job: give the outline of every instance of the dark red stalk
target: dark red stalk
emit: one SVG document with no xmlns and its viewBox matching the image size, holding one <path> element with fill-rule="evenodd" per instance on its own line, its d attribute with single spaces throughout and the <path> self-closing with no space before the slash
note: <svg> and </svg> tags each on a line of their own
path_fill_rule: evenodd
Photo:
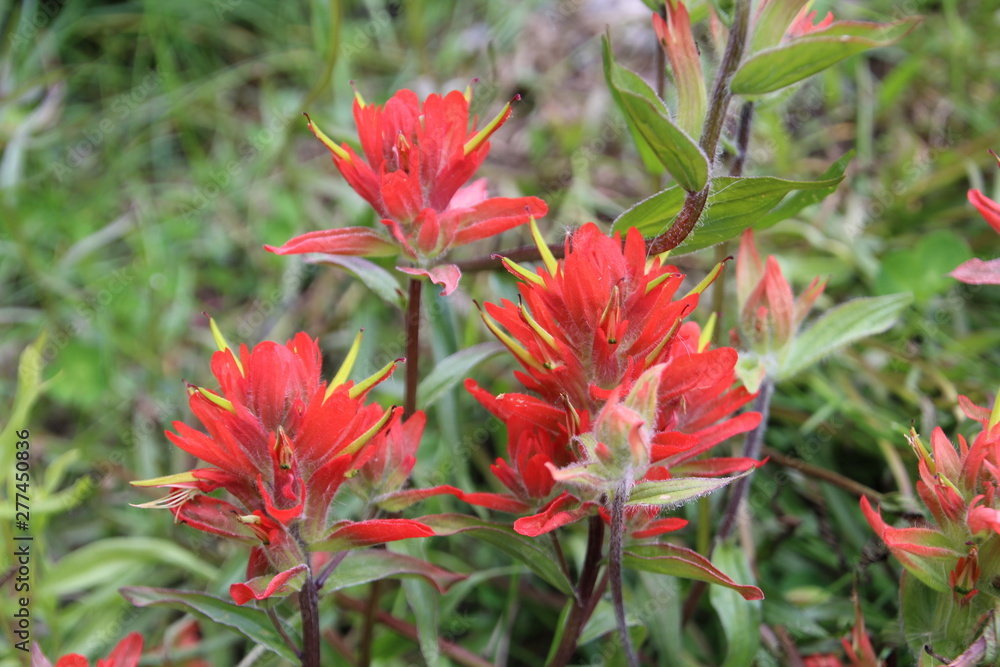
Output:
<svg viewBox="0 0 1000 667">
<path fill-rule="evenodd" d="M 611 505 L 611 527 L 609 547 L 609 574 L 613 605 L 621 643 L 629 667 L 640 667 L 639 659 L 628 631 L 623 594 L 622 567 L 623 549 L 625 526 L 625 503 L 629 494 L 629 486 L 628 482 L 621 484 L 615 492 Z"/>
<path fill-rule="evenodd" d="M 566 621 L 566 626 L 563 630 L 561 640 L 556 652 L 546 667 L 563 667 L 569 663 L 575 651 L 581 633 L 596 604 L 591 604 L 595 591 L 595 587 L 602 557 L 604 537 L 604 524 L 599 515 L 590 517 L 587 548 L 583 565 L 576 589 L 576 597 Z"/>
<path fill-rule="evenodd" d="M 422 281 L 411 277 L 409 282 L 408 301 L 405 318 L 406 344 L 406 366 L 404 408 L 404 419 L 410 416 L 416 411 L 416 397 L 419 378 L 419 346 L 420 306 L 422 286 Z"/>
</svg>

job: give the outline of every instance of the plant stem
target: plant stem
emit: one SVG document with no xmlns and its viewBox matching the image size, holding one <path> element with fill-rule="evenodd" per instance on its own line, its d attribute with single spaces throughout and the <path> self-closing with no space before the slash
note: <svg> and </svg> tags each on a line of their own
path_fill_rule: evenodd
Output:
<svg viewBox="0 0 1000 667">
<path fill-rule="evenodd" d="M 600 516 L 590 516 L 587 548 L 583 565 L 576 590 L 576 598 L 568 616 L 559 646 L 547 667 L 563 667 L 568 664 L 574 653 L 581 633 L 586 622 L 596 605 L 591 603 L 595 590 L 595 586 L 602 556 L 604 537 L 604 523 Z"/>
<path fill-rule="evenodd" d="M 862 484 L 828 469 L 813 465 L 801 460 L 788 456 L 781 452 L 768 448 L 763 448 L 762 452 L 779 465 L 797 470 L 808 476 L 827 482 L 859 497 L 867 497 L 874 502 L 882 502 L 883 498 L 882 494 Z"/>
<path fill-rule="evenodd" d="M 710 163 L 714 162 L 716 149 L 722 130 L 732 94 L 728 83 L 741 62 L 747 36 L 749 20 L 749 0 L 737 0 L 734 19 L 729 39 L 714 82 L 709 105 L 699 144 Z M 648 249 L 651 254 L 659 254 L 677 247 L 693 230 L 704 209 L 711 186 L 711 178 L 701 191 L 688 193 L 681 211 L 669 229 L 648 243 Z"/>
<path fill-rule="evenodd" d="M 457 663 L 466 667 L 490 667 L 492 663 L 452 642 L 439 638 L 438 643 L 441 652 Z M 385 611 L 380 610 L 375 614 L 376 621 L 397 633 L 414 641 L 418 641 L 418 632 L 415 626 L 400 619 Z M 334 595 L 338 606 L 361 612 L 367 611 L 367 602 L 353 598 L 337 591 Z"/>
<path fill-rule="evenodd" d="M 378 601 L 382 591 L 383 580 L 376 580 L 371 585 L 369 595 L 364 612 L 364 622 L 362 628 L 358 661 L 359 667 L 367 667 L 371 664 L 374 630 L 378 609 Z"/>
<path fill-rule="evenodd" d="M 754 105 L 753 101 L 745 101 L 741 107 L 739 124 L 738 128 L 736 146 L 737 152 L 730 173 L 731 176 L 736 177 L 742 176 L 747 156 Z"/>
<path fill-rule="evenodd" d="M 297 656 L 301 653 L 299 648 L 287 633 L 285 629 L 273 607 L 266 609 L 266 613 L 277 631 L 285 643 Z"/>
<path fill-rule="evenodd" d="M 770 409 L 770 404 L 774 389 L 773 380 L 765 375 L 754 403 L 753 410 L 761 413 L 761 420 L 757 427 L 748 433 L 745 439 L 742 457 L 758 459 L 761 454 L 764 437 L 766 433 Z M 734 527 L 749 486 L 749 477 L 743 477 L 732 484 L 730 497 L 726 506 L 722 521 L 711 550 L 705 557 L 710 557 L 714 547 L 729 537 Z M 683 606 L 683 617 L 682 624 L 686 624 L 693 615 L 699 601 L 708 585 L 704 581 L 695 581 Z"/>
<path fill-rule="evenodd" d="M 320 636 L 320 628 L 318 604 L 318 596 L 316 584 L 310 571 L 307 575 L 306 580 L 299 594 L 300 611 L 302 619 L 303 647 L 301 654 L 301 667 L 321 667 Z"/>
<path fill-rule="evenodd" d="M 625 501 L 628 494 L 628 482 L 621 484 L 615 492 L 611 505 L 611 528 L 609 546 L 609 573 L 613 605 L 620 639 L 629 667 L 639 667 L 639 659 L 628 631 L 623 595 L 622 566 L 624 533 L 625 529 Z"/>
<path fill-rule="evenodd" d="M 416 397 L 419 378 L 419 339 L 420 317 L 420 305 L 422 286 L 422 281 L 412 277 L 409 282 L 408 304 L 407 305 L 405 326 L 406 336 L 406 366 L 404 408 L 404 419 L 410 416 L 416 411 Z"/>
</svg>

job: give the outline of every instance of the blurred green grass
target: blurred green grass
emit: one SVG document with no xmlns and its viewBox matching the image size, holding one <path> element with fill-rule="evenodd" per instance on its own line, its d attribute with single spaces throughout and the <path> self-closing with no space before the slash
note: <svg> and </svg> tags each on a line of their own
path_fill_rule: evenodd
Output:
<svg viewBox="0 0 1000 667">
<path fill-rule="evenodd" d="M 549 236 L 588 220 L 606 221 L 652 190 L 604 87 L 598 38 L 609 25 L 623 63 L 651 78 L 654 45 L 642 3 L 582 2 L 296 2 L 279 5 L 241 0 L 207 2 L 8 2 L 0 15 L 0 406 L 12 404 L 19 353 L 45 329 L 45 375 L 57 377 L 32 414 L 33 454 L 44 468 L 70 450 L 69 478 L 92 476 L 96 484 L 71 511 L 50 517 L 40 581 L 74 550 L 120 536 L 170 540 L 191 549 L 215 575 L 212 581 L 145 556 L 68 590 L 55 584 L 37 599 L 36 636 L 48 646 L 69 650 L 111 628 L 106 645 L 133 628 L 161 637 L 168 615 L 130 612 L 115 590 L 125 584 L 177 585 L 222 593 L 242 569 L 242 553 L 172 525 L 169 516 L 127 507 L 146 498 L 125 482 L 184 469 L 189 462 L 161 436 L 172 420 L 188 418 L 182 381 L 210 385 L 207 311 L 235 343 L 283 338 L 300 329 L 320 338 L 332 369 L 360 326 L 366 329 L 365 355 L 400 354 L 399 315 L 346 274 L 270 255 L 261 248 L 308 230 L 374 222 L 365 205 L 340 178 L 298 114 L 307 110 L 335 140 L 352 138 L 351 79 L 368 100 L 380 101 L 402 86 L 425 93 L 476 84 L 476 103 L 486 117 L 517 92 L 523 96 L 482 171 L 498 194 L 536 194 L 550 201 Z M 995 45 L 1000 9 L 994 2 L 876 2 L 833 10 L 862 18 L 898 18 L 914 11 L 926 15 L 924 24 L 899 45 L 850 60 L 794 91 L 758 105 L 749 173 L 811 178 L 850 147 L 859 149 L 848 178 L 833 198 L 762 237 L 763 250 L 778 253 L 795 286 L 821 272 L 832 277 L 822 308 L 853 296 L 912 289 L 919 297 L 900 327 L 778 390 L 769 446 L 788 452 L 819 436 L 810 461 L 881 490 L 896 490 L 886 451 L 911 464 L 902 434 L 910 426 L 955 428 L 955 396 L 961 392 L 982 403 L 997 390 L 999 292 L 960 285 L 939 275 L 966 256 L 994 257 L 998 239 L 964 200 L 969 186 L 1000 196 L 1000 180 L 986 148 L 1000 148 L 1000 49 Z M 851 497 L 817 481 L 766 467 L 753 482 L 762 499 L 755 532 L 766 623 L 785 626 L 803 651 L 832 649 L 851 621 L 851 576 L 873 540 Z M 437 542 L 435 559 L 506 573 L 454 596 L 451 613 L 467 620 L 462 642 L 475 650 L 508 650 L 512 665 L 543 651 L 556 614 L 540 584 L 519 595 L 529 575 L 510 576 L 507 561 L 480 547 Z M 502 432 L 456 456 L 486 415 L 459 390 L 434 407 L 416 475 L 419 483 L 446 469 L 460 486 L 495 484 L 487 466 L 502 449 Z M 464 281 L 465 295 L 433 303 L 431 359 L 486 339 L 468 296 L 490 300 L 512 289 L 506 276 L 481 274 Z M 862 591 L 870 632 L 896 645 L 894 580 L 886 564 L 868 568 Z M 721 631 L 707 607 L 671 664 L 715 664 Z M 498 392 L 513 388 L 510 359 L 496 358 L 476 372 Z M 229 664 L 233 638 L 203 623 L 212 664 Z M 803 607 L 804 585 L 829 579 L 825 604 Z M 521 231 L 465 252 L 473 257 L 522 243 Z M 415 646 L 386 636 L 385 655 L 415 656 Z M 697 272 L 713 260 L 707 252 L 681 262 Z M 384 389 L 385 401 L 398 401 L 403 389 L 397 380 Z M 498 632 L 496 620 L 513 607 L 519 614 Z M 12 654 L 0 647 L 0 665 L 14 664 Z"/>
</svg>

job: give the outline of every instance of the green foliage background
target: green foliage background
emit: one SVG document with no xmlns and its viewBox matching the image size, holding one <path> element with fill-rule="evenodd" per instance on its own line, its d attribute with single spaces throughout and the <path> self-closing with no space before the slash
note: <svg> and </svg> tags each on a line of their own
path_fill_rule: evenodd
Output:
<svg viewBox="0 0 1000 667">
<path fill-rule="evenodd" d="M 103 656 L 127 631 L 141 631 L 149 648 L 169 641 L 178 613 L 132 609 L 116 592 L 123 585 L 171 586 L 224 594 L 245 568 L 245 552 L 172 523 L 170 514 L 128 507 L 149 498 L 126 482 L 188 469 L 191 463 L 161 435 L 173 420 L 189 420 L 183 381 L 211 385 L 208 311 L 234 344 L 284 339 L 300 329 L 319 337 L 331 373 L 360 326 L 367 331 L 357 377 L 403 353 L 400 312 L 345 272 L 273 256 L 261 248 L 313 229 L 375 223 L 365 203 L 343 181 L 299 114 L 307 110 L 336 141 L 353 139 L 351 79 L 367 100 L 380 102 L 401 87 L 426 93 L 464 87 L 477 76 L 475 105 L 488 117 L 516 92 L 523 96 L 481 171 L 495 194 L 543 196 L 551 208 L 542 225 L 551 240 L 589 219 L 609 224 L 623 209 L 659 189 L 646 173 L 603 81 L 600 36 L 609 27 L 619 61 L 652 80 L 656 45 L 643 3 L 602 1 L 269 3 L 244 0 L 4 3 L 0 9 L 0 423 L 31 430 L 34 635 L 52 656 L 75 650 Z M 761 250 L 777 254 L 793 286 L 801 290 L 815 274 L 830 276 L 820 310 L 856 296 L 912 291 L 916 300 L 900 325 L 777 387 L 767 446 L 884 492 L 887 509 L 915 510 L 905 479 L 914 468 L 904 431 L 970 431 L 957 413 L 957 394 L 990 401 L 1000 382 L 1000 289 L 963 286 L 944 274 L 969 257 L 993 258 L 1000 240 L 964 199 L 971 186 L 1000 199 L 1000 180 L 987 148 L 1000 149 L 1000 4 L 994 1 L 877 1 L 853 4 L 816 2 L 843 17 L 886 20 L 924 13 L 925 22 L 898 45 L 857 56 L 758 106 L 747 174 L 813 180 L 851 147 L 858 153 L 837 193 L 760 237 Z M 790 643 L 803 654 L 836 650 L 854 620 L 850 596 L 855 582 L 876 647 L 911 665 L 896 622 L 898 564 L 884 557 L 848 491 L 772 464 L 755 473 L 750 498 L 753 517 L 743 537 L 754 549 L 766 632 L 757 664 L 783 664 Z M 473 577 L 442 598 L 436 631 L 500 664 L 541 664 L 559 613 L 559 596 L 504 555 L 480 543 L 456 538 L 428 541 L 423 556 Z M 723 664 L 729 646 L 726 596 L 712 594 L 682 634 L 679 608 L 690 582 L 640 575 L 630 579 L 630 606 L 663 665 Z M 496 488 L 488 463 L 504 452 L 502 431 L 461 388 L 433 405 L 414 481 Z M 514 293 L 507 275 L 477 273 L 450 299 L 429 297 L 426 370 L 457 349 L 490 340 L 471 303 Z M 44 331 L 36 368 L 49 383 L 29 413 L 13 412 L 19 356 Z M 200 655 L 214 665 L 234 665 L 247 650 L 238 636 L 204 622 Z M 375 646 L 382 665 L 423 664 L 417 644 L 382 629 Z M 490 358 L 472 374 L 498 392 L 514 388 L 510 357 Z M 586 649 L 603 665 L 611 610 L 600 608 Z M 461 251 L 464 258 L 524 244 L 525 229 Z M 358 616 L 328 602 L 323 623 L 348 629 Z M 681 260 L 681 268 L 697 276 L 715 262 L 708 250 Z M 401 403 L 402 380 L 382 385 L 380 400 Z M 0 639 L 0 666 L 19 664 L 19 654 Z M 693 523 L 677 539 L 698 544 L 696 508 L 689 508 Z M 400 587 L 392 611 L 414 621 Z M 3 443 L 2 480 L 14 469 L 9 443 Z M 12 607 L 5 592 L 0 603 L 7 641 Z M 453 500 L 435 500 L 433 511 L 463 511 Z M 568 542 L 571 559 L 583 554 L 583 534 Z M 9 540 L 10 509 L 4 508 L 2 536 Z M 730 293 L 723 328 L 734 325 Z M 0 569 L 10 566 L 8 541 Z"/>
</svg>

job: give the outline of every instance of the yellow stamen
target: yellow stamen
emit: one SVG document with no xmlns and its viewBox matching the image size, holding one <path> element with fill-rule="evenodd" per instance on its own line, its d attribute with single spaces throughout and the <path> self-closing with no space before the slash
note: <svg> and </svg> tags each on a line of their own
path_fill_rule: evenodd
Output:
<svg viewBox="0 0 1000 667">
<path fill-rule="evenodd" d="M 554 338 L 551 334 L 541 327 L 541 325 L 535 320 L 527 309 L 521 303 L 520 310 L 522 317 L 532 330 L 550 346 L 554 350 L 558 350 L 558 347 Z"/>
<path fill-rule="evenodd" d="M 713 312 L 710 316 L 701 333 L 698 343 L 698 353 L 704 352 L 707 349 L 713 338 L 714 331 L 717 323 L 717 313 Z"/>
<path fill-rule="evenodd" d="M 678 274 L 666 272 L 647 283 L 644 294 L 649 294 L 654 289 L 669 279 L 677 276 Z"/>
<path fill-rule="evenodd" d="M 536 285 L 544 287 L 544 280 L 536 273 L 532 272 L 513 261 L 506 258 L 500 258 L 505 267 L 509 270 L 515 273 L 523 279 Z"/>
<path fill-rule="evenodd" d="M 355 99 L 361 108 L 365 108 L 367 105 L 364 99 L 361 94 L 358 90 L 353 81 L 352 80 L 351 85 L 353 90 Z"/>
<path fill-rule="evenodd" d="M 342 364 L 328 386 L 325 394 L 324 401 L 330 397 L 335 389 L 346 382 L 351 371 L 358 357 L 362 340 L 363 328 L 356 336 Z"/>
<path fill-rule="evenodd" d="M 308 127 L 313 134 L 332 152 L 339 158 L 343 160 L 350 160 L 350 156 L 342 147 L 331 140 L 311 119 L 308 114 L 304 113 L 308 121 Z"/>
<path fill-rule="evenodd" d="M 533 216 L 530 216 L 529 223 L 532 236 L 540 252 L 541 258 L 547 270 L 552 277 L 556 276 L 558 269 L 558 263 L 541 234 Z"/>
<path fill-rule="evenodd" d="M 137 487 L 152 487 L 176 485 L 176 484 L 196 482 L 197 480 L 191 471 L 175 474 L 145 480 L 139 480 L 131 481 L 130 484 Z"/>
<path fill-rule="evenodd" d="M 693 289 L 683 298 L 687 298 L 693 294 L 700 294 L 710 285 L 716 280 L 724 267 L 725 262 L 721 262 L 715 266 L 709 274 Z"/>
<path fill-rule="evenodd" d="M 543 366 L 522 346 L 503 331 L 499 327 L 485 311 L 481 311 L 481 316 L 485 324 L 498 339 L 524 364 L 536 370 L 542 370 Z"/>
<path fill-rule="evenodd" d="M 914 428 L 911 425 L 910 433 L 907 437 L 910 444 L 914 449 L 919 457 L 925 462 L 929 471 L 932 475 L 937 475 L 937 468 L 932 456 L 923 443 Z"/>
<path fill-rule="evenodd" d="M 463 95 L 467 102 L 471 102 L 472 96 L 472 88 L 471 83 L 465 87 Z"/>
<path fill-rule="evenodd" d="M 499 114 L 488 124 L 471 138 L 464 146 L 464 155 L 467 156 L 478 148 L 489 139 L 489 138 L 503 122 L 511 106 L 511 101 L 504 105 L 504 106 Z"/>
<path fill-rule="evenodd" d="M 293 453 L 290 441 L 282 426 L 279 426 L 276 439 L 275 446 L 279 467 L 284 471 L 292 468 Z"/>
<path fill-rule="evenodd" d="M 232 402 L 206 389 L 199 387 L 191 387 L 189 390 L 190 393 L 199 393 L 214 404 L 234 414 L 236 412 Z"/>
<path fill-rule="evenodd" d="M 161 509 L 168 509 L 181 506 L 199 493 L 196 489 L 186 488 L 176 489 L 166 496 L 150 502 L 139 504 L 130 504 L 130 506 L 138 508 Z"/>
<path fill-rule="evenodd" d="M 348 455 L 356 453 L 376 435 L 382 429 L 392 416 L 392 408 L 386 410 L 382 417 L 371 427 L 364 433 L 337 454 L 339 455 Z"/>
<path fill-rule="evenodd" d="M 395 367 L 400 360 L 397 359 L 390 362 L 381 368 L 381 369 L 371 376 L 351 387 L 348 394 L 351 399 L 355 399 L 383 380 Z"/>
<path fill-rule="evenodd" d="M 238 369 L 241 375 L 244 375 L 243 367 L 237 353 L 236 353 L 225 339 L 214 318 L 210 318 L 210 329 L 216 344 L 220 351 L 224 351 L 229 350 L 232 354 Z"/>
<path fill-rule="evenodd" d="M 645 366 L 647 367 L 651 366 L 669 341 L 671 341 L 681 324 L 681 319 L 679 316 L 675 321 L 671 328 L 654 350 L 645 358 Z"/>
</svg>

